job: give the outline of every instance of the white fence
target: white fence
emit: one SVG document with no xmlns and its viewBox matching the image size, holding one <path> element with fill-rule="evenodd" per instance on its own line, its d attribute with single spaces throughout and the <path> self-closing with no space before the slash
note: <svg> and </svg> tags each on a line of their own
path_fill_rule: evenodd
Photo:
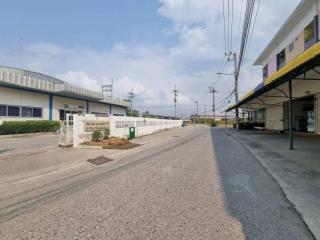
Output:
<svg viewBox="0 0 320 240">
<path fill-rule="evenodd" d="M 136 138 L 138 137 L 158 132 L 162 130 L 174 128 L 182 126 L 183 120 L 171 120 L 161 119 L 147 118 L 125 117 L 117 116 L 103 117 L 99 117 L 89 114 L 85 115 L 73 115 L 73 146 L 76 147 L 82 143 L 91 140 L 91 136 L 92 132 L 86 130 L 86 122 L 90 121 L 95 122 L 93 121 L 104 123 L 102 122 L 107 122 L 110 129 L 110 135 L 114 137 L 127 138 L 129 134 L 129 127 L 135 127 Z"/>
</svg>

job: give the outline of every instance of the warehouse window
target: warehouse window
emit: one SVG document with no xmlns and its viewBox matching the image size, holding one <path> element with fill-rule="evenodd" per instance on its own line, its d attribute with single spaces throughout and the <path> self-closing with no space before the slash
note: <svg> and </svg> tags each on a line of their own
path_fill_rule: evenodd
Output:
<svg viewBox="0 0 320 240">
<path fill-rule="evenodd" d="M 30 107 L 22 107 L 21 110 L 21 116 L 24 117 L 32 117 L 32 108 Z"/>
<path fill-rule="evenodd" d="M 65 110 L 61 109 L 59 111 L 59 120 L 65 120 Z"/>
<path fill-rule="evenodd" d="M 289 45 L 289 52 L 292 52 L 294 49 L 294 42 L 291 42 Z"/>
<path fill-rule="evenodd" d="M 277 56 L 277 64 L 278 70 L 285 65 L 286 57 L 285 53 L 285 49 L 281 51 Z"/>
<path fill-rule="evenodd" d="M 268 77 L 268 65 L 265 65 L 263 69 L 263 80 L 267 79 Z"/>
<path fill-rule="evenodd" d="M 304 30 L 305 43 L 306 43 L 313 39 L 315 32 L 313 20 Z"/>
<path fill-rule="evenodd" d="M 5 105 L 0 105 L 0 116 L 7 116 L 7 106 Z"/>
<path fill-rule="evenodd" d="M 37 118 L 41 118 L 42 116 L 42 109 L 40 108 L 33 108 L 33 109 L 32 113 L 33 117 Z"/>
<path fill-rule="evenodd" d="M 21 116 L 20 115 L 20 107 L 14 106 L 8 106 L 8 116 L 17 117 Z"/>
</svg>

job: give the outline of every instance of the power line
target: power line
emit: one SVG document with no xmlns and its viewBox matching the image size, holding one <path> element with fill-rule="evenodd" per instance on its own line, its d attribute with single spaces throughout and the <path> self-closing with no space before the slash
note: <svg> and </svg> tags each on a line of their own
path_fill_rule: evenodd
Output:
<svg viewBox="0 0 320 240">
<path fill-rule="evenodd" d="M 230 38 L 231 43 L 231 47 L 230 51 L 233 51 L 233 28 L 234 14 L 234 0 L 232 0 L 232 4 L 231 9 L 232 7 L 231 13 L 232 11 L 231 18 L 231 34 L 230 32 L 231 36 L 231 40 Z"/>
<path fill-rule="evenodd" d="M 226 26 L 225 11 L 225 0 L 222 0 L 223 6 L 223 14 L 224 30 L 224 37 L 225 51 L 225 55 L 227 52 L 227 41 L 226 30 Z"/>
<path fill-rule="evenodd" d="M 257 18 L 259 11 L 261 0 L 258 0 L 258 3 L 255 16 L 254 19 L 253 25 L 249 39 L 247 54 L 245 54 L 244 60 L 244 64 L 246 61 L 247 55 L 251 45 L 253 34 L 255 27 Z"/>
</svg>

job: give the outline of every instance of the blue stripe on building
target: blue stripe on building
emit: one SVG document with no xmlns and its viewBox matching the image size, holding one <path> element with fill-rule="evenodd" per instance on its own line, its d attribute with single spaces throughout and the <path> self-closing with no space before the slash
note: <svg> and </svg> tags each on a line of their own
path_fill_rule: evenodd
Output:
<svg viewBox="0 0 320 240">
<path fill-rule="evenodd" d="M 89 114 L 89 101 L 86 101 L 86 113 Z"/>
<path fill-rule="evenodd" d="M 49 94 L 49 120 L 52 121 L 53 113 L 52 115 L 53 111 L 53 95 Z"/>
</svg>

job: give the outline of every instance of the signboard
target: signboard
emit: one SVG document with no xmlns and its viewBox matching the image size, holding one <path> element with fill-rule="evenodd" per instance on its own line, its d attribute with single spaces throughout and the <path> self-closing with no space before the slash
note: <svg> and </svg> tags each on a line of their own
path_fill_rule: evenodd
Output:
<svg viewBox="0 0 320 240">
<path fill-rule="evenodd" d="M 85 120 L 87 121 L 84 121 L 84 130 L 85 132 L 102 131 L 106 129 L 107 128 L 109 128 L 109 122 L 107 121 L 90 120 Z"/>
</svg>

